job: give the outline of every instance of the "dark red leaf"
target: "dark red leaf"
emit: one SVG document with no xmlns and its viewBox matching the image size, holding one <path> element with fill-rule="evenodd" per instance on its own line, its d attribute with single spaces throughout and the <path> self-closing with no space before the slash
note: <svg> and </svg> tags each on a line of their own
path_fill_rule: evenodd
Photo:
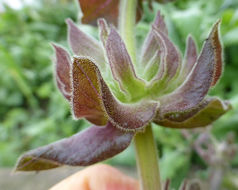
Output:
<svg viewBox="0 0 238 190">
<path fill-rule="evenodd" d="M 119 0 L 78 0 L 83 14 L 82 22 L 88 24 L 96 25 L 98 17 L 99 18 L 104 18 L 110 23 L 114 23 L 116 26 L 117 24 L 119 12 Z"/>
<path fill-rule="evenodd" d="M 189 128 L 204 127 L 210 124 L 216 120 L 232 108 L 229 102 L 225 101 L 221 101 L 220 99 L 216 98 L 207 98 L 198 106 L 189 111 L 185 112 L 179 112 L 169 113 L 162 116 L 158 112 L 156 119 L 155 117 L 154 122 L 162 126 L 174 128 Z"/>
<path fill-rule="evenodd" d="M 130 57 L 128 53 L 125 45 L 120 36 L 114 28 L 111 28 L 110 34 L 109 34 L 106 45 L 106 49 L 107 55 L 112 72 L 114 79 L 118 81 L 122 90 L 129 93 L 132 96 L 138 96 L 140 95 L 140 91 L 143 91 L 145 86 L 144 82 L 136 76 L 134 68 Z"/>
<path fill-rule="evenodd" d="M 134 134 L 130 132 L 125 133 L 114 126 L 109 122 L 105 127 L 101 127 L 95 126 L 89 128 L 71 137 L 63 139 L 53 143 L 30 151 L 22 155 L 19 160 L 16 166 L 16 171 L 34 171 L 45 170 L 55 168 L 63 165 L 80 166 L 87 166 L 109 158 L 119 153 L 128 147 L 132 139 Z"/>
<path fill-rule="evenodd" d="M 182 83 L 188 76 L 192 70 L 195 64 L 196 64 L 197 58 L 197 52 L 196 45 L 192 37 L 189 35 L 187 39 L 186 49 L 185 58 L 185 62 L 183 64 L 181 74 L 179 80 L 181 80 Z"/>
<path fill-rule="evenodd" d="M 102 70 L 105 69 L 105 64 L 106 62 L 104 58 L 104 53 L 102 45 L 95 39 L 83 32 L 75 25 L 71 19 L 67 19 L 66 21 L 68 25 L 68 41 L 72 49 L 74 54 L 80 56 L 84 56 L 89 57 L 93 60 L 95 61 L 95 62 Z"/>
<path fill-rule="evenodd" d="M 79 3 L 82 11 L 83 12 L 82 23 L 96 25 L 98 17 L 99 18 L 103 18 L 107 20 L 107 22 L 112 23 L 116 26 L 117 26 L 119 18 L 119 11 L 120 1 L 118 0 L 78 0 Z M 143 12 L 142 7 L 142 0 L 138 0 L 137 13 L 137 21 L 139 21 L 141 17 Z"/>
<path fill-rule="evenodd" d="M 150 61 L 152 57 L 154 57 L 155 54 L 158 54 L 158 52 L 160 49 L 160 45 L 156 40 L 153 32 L 152 29 L 151 29 L 146 38 L 142 46 L 141 59 L 141 61 L 140 61 L 143 66 L 147 65 Z M 167 35 L 168 33 L 168 31 L 162 15 L 161 16 L 160 11 L 159 10 L 152 26 L 156 28 Z"/>
<path fill-rule="evenodd" d="M 216 44 L 217 40 L 217 35 L 218 26 L 219 22 L 217 22 L 211 32 L 208 38 L 204 44 L 203 48 L 195 66 L 192 72 L 183 84 L 178 88 L 174 92 L 159 98 L 160 104 L 161 102 L 160 112 L 164 114 L 168 113 L 179 112 L 183 112 L 187 110 L 191 109 L 198 105 L 204 98 L 208 92 L 213 80 L 213 76 L 216 65 Z"/>
<path fill-rule="evenodd" d="M 136 131 L 144 129 L 145 126 L 150 122 L 151 122 L 155 115 L 157 111 L 158 107 L 158 103 L 154 102 L 140 102 L 133 104 L 122 104 L 117 101 L 112 95 L 106 84 L 101 80 L 101 82 L 102 96 L 105 108 L 109 117 L 109 120 L 117 127 L 127 131 Z"/>
<path fill-rule="evenodd" d="M 214 32 L 213 36 L 214 34 L 213 41 L 213 47 L 215 55 L 215 68 L 213 76 L 213 80 L 211 86 L 217 85 L 216 84 L 217 82 L 220 78 L 222 74 L 223 68 L 222 50 L 222 48 L 221 43 L 219 37 L 219 33 L 218 29 L 214 28 L 214 29 L 213 33 Z M 218 21 L 217 23 L 218 25 L 220 21 Z"/>
<path fill-rule="evenodd" d="M 73 85 L 72 108 L 75 118 L 85 118 L 94 124 L 99 125 L 105 125 L 107 122 L 107 115 L 104 109 L 103 103 L 100 92 L 100 85 L 98 81 L 98 75 L 97 77 L 96 67 L 89 59 L 85 58 L 74 58 L 72 73 Z"/>
<path fill-rule="evenodd" d="M 134 131 L 143 129 L 154 117 L 156 113 L 158 105 L 156 102 L 149 102 L 147 101 L 138 103 L 130 104 L 124 104 L 118 101 L 113 95 L 104 81 L 101 75 L 99 70 L 93 62 L 86 58 L 75 58 L 73 69 L 73 79 L 74 83 L 73 94 L 73 100 L 72 104 L 75 115 L 85 117 L 86 113 L 91 117 L 95 117 L 95 107 L 100 108 L 98 113 L 107 115 L 109 120 L 117 127 L 127 131 Z M 83 82 L 83 86 L 80 85 L 79 81 Z M 98 114 L 98 119 L 100 119 L 100 115 Z M 87 119 L 90 117 L 86 117 Z"/>
<path fill-rule="evenodd" d="M 58 87 L 61 92 L 67 100 L 70 100 L 72 91 L 70 76 L 71 64 L 70 56 L 67 51 L 63 48 L 55 44 L 52 44 L 55 50 L 56 59 L 55 62 L 55 66 L 56 74 L 55 72 L 56 82 Z"/>
<path fill-rule="evenodd" d="M 110 32 L 109 29 L 109 28 L 106 21 L 104 21 L 106 20 L 101 18 L 99 19 L 98 19 L 99 35 L 100 39 L 102 42 L 105 48 L 106 45 L 106 42 Z"/>
</svg>

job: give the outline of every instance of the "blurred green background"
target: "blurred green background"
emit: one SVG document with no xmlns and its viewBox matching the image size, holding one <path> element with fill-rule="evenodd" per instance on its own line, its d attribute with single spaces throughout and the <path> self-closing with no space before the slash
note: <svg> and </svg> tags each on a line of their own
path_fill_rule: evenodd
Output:
<svg viewBox="0 0 238 190">
<path fill-rule="evenodd" d="M 57 89 L 53 77 L 53 50 L 49 42 L 56 42 L 68 47 L 67 43 L 65 19 L 69 17 L 76 21 L 78 14 L 76 3 L 72 0 L 63 0 L 59 1 L 49 0 L 42 0 L 33 5 L 24 5 L 19 9 L 13 9 L 4 4 L 0 12 L 0 167 L 13 167 L 17 157 L 26 151 L 71 135 L 90 125 L 84 120 L 76 121 L 72 119 L 69 106 Z M 157 10 L 161 10 L 168 25 L 170 37 L 184 54 L 186 37 L 190 33 L 195 37 L 199 50 L 210 29 L 217 19 L 222 18 L 221 31 L 221 36 L 224 47 L 225 70 L 219 84 L 209 93 L 232 101 L 234 109 L 213 124 L 212 133 L 215 139 L 221 142 L 226 138 L 228 133 L 238 136 L 238 0 L 178 0 L 175 2 L 164 5 L 154 4 L 154 11 L 149 10 L 145 3 L 145 12 L 142 21 L 138 23 L 136 33 L 139 47 L 148 31 Z M 192 171 L 196 171 L 196 175 L 206 178 L 209 168 L 206 164 L 193 149 L 190 141 L 186 140 L 180 130 L 172 130 L 154 126 L 155 135 L 161 158 L 161 167 L 163 178 L 171 178 L 173 182 L 172 186 L 177 187 L 182 178 L 190 176 Z M 131 166 L 135 165 L 133 145 L 107 163 Z M 81 29 L 97 37 L 97 28 L 80 24 Z M 235 172 L 238 167 L 238 155 L 230 163 L 229 168 Z M 238 137 L 234 142 L 238 143 Z"/>
</svg>

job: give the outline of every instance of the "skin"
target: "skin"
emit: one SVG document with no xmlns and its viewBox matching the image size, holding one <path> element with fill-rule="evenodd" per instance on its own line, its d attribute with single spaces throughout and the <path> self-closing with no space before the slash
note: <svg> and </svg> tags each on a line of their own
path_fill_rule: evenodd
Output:
<svg viewBox="0 0 238 190">
<path fill-rule="evenodd" d="M 139 190 L 139 182 L 136 180 L 132 178 L 125 175 L 116 169 L 110 166 L 102 164 L 98 164 L 87 167 L 83 170 L 82 170 L 63 180 L 51 188 L 50 190 Z"/>
</svg>

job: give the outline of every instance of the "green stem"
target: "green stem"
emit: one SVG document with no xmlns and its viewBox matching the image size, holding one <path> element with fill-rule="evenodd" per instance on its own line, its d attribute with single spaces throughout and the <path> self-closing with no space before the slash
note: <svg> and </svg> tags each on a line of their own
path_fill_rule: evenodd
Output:
<svg viewBox="0 0 238 190">
<path fill-rule="evenodd" d="M 161 190 L 161 186 L 159 169 L 158 162 L 158 157 L 152 131 L 151 125 L 148 125 L 144 133 L 139 133 L 135 135 L 134 141 L 136 152 L 137 164 L 140 180 L 142 190 Z M 137 0 L 121 0 L 120 8 L 119 23 L 120 34 L 124 41 L 129 54 L 132 60 L 133 64 L 136 64 L 136 58 L 135 35 L 136 12 L 137 4 Z"/>
<path fill-rule="evenodd" d="M 137 0 L 121 0 L 120 5 L 119 25 L 120 34 L 122 37 L 125 43 L 127 49 L 129 53 L 133 63 L 134 65 L 136 62 L 136 56 L 135 37 L 135 30 L 136 14 Z"/>
<path fill-rule="evenodd" d="M 161 190 L 161 183 L 159 170 L 158 159 L 158 155 L 154 139 L 151 125 L 148 125 L 144 133 L 139 133 L 135 135 L 134 141 L 136 152 L 137 167 L 139 171 L 138 170 L 139 174 L 141 187 L 142 190 Z"/>
</svg>

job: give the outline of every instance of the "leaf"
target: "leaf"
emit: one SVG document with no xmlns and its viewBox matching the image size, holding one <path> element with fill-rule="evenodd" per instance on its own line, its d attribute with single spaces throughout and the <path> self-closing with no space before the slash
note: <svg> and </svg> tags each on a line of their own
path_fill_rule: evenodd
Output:
<svg viewBox="0 0 238 190">
<path fill-rule="evenodd" d="M 202 50 L 195 66 L 191 73 L 182 85 L 173 92 L 167 95 L 163 96 L 158 99 L 161 103 L 160 112 L 162 114 L 177 112 L 183 112 L 187 110 L 191 109 L 197 106 L 204 98 L 208 92 L 213 80 L 214 72 L 216 68 L 216 46 L 219 40 L 217 34 L 218 27 L 219 21 L 214 26 L 208 38 L 204 44 Z"/>
<path fill-rule="evenodd" d="M 82 21 L 83 23 L 88 24 L 96 25 L 96 22 L 98 18 L 104 18 L 110 23 L 114 23 L 116 26 L 119 14 L 119 0 L 78 0 L 82 11 L 83 13 Z"/>
<path fill-rule="evenodd" d="M 218 81 L 220 78 L 222 74 L 223 68 L 222 50 L 222 48 L 221 43 L 219 37 L 219 32 L 217 28 L 214 28 L 212 32 L 213 32 L 213 39 L 212 37 L 213 43 L 212 41 L 215 57 L 215 66 L 214 70 L 212 83 L 211 86 L 215 86 Z M 216 24 L 217 26 L 220 22 L 220 19 Z"/>
<path fill-rule="evenodd" d="M 155 40 L 155 38 L 152 28 L 149 33 L 148 33 L 146 38 L 142 46 L 141 57 L 141 65 L 145 66 L 146 65 L 150 62 L 151 58 L 154 57 L 155 54 L 158 54 L 159 49 L 161 48 L 159 43 Z M 168 31 L 163 18 L 159 10 L 157 14 L 157 15 L 154 21 L 153 26 L 154 27 L 163 32 L 167 35 L 168 33 Z M 159 58 L 158 59 L 159 61 Z"/>
<path fill-rule="evenodd" d="M 114 125 L 123 130 L 130 131 L 134 131 L 143 130 L 148 123 L 151 122 L 155 115 L 157 111 L 159 103 L 151 101 L 152 102 L 140 102 L 133 104 L 123 104 L 118 102 L 112 95 L 106 84 L 101 80 L 102 97 L 103 99 L 105 108 L 109 117 L 109 119 Z"/>
<path fill-rule="evenodd" d="M 106 45 L 106 42 L 110 32 L 109 29 L 109 28 L 105 19 L 99 18 L 101 19 L 98 19 L 99 35 L 100 39 L 102 42 L 105 48 Z"/>
<path fill-rule="evenodd" d="M 168 30 L 165 22 L 164 19 L 163 15 L 161 15 L 160 11 L 158 11 L 155 19 L 153 23 L 153 27 L 152 28 L 155 28 L 160 31 L 167 35 L 168 35 Z M 153 32 L 152 30 L 154 29 L 152 29 L 151 32 Z"/>
<path fill-rule="evenodd" d="M 192 36 L 189 35 L 187 39 L 186 48 L 185 58 L 185 62 L 183 64 L 181 74 L 179 80 L 181 80 L 181 82 L 185 80 L 188 75 L 189 75 L 193 68 L 196 63 L 197 59 L 197 50 L 196 45 L 192 37 Z"/>
<path fill-rule="evenodd" d="M 163 119 L 158 114 L 154 121 L 156 123 L 162 126 L 174 128 L 189 128 L 204 127 L 210 124 L 216 120 L 232 108 L 229 102 L 220 100 L 221 99 L 215 98 L 207 98 L 198 106 L 190 111 L 181 113 L 175 113 L 177 112 L 166 114 Z"/>
<path fill-rule="evenodd" d="M 125 133 L 114 126 L 110 123 L 109 123 L 104 127 L 93 126 L 71 137 L 63 139 L 53 143 L 30 151 L 22 155 L 19 159 L 16 166 L 15 171 L 34 171 L 45 170 L 54 168 L 59 167 L 63 165 L 80 166 L 87 166 L 95 163 L 109 158 L 117 154 L 127 148 L 130 143 L 132 139 L 134 134 L 130 132 Z"/>
<path fill-rule="evenodd" d="M 159 72 L 163 73 L 163 65 L 161 64 L 164 58 L 164 52 L 161 51 L 161 47 L 160 50 L 156 52 L 156 54 L 151 58 L 147 64 L 144 69 L 143 78 L 148 81 L 151 81 L 155 76 L 155 75 Z M 161 74 L 160 76 L 162 76 Z M 159 76 L 158 78 L 160 78 Z"/>
<path fill-rule="evenodd" d="M 108 22 L 114 24 L 116 27 L 118 24 L 120 0 L 78 0 L 79 3 L 82 11 L 83 12 L 82 23 L 94 25 L 96 26 L 96 22 L 98 18 L 103 18 L 108 21 Z M 141 17 L 143 12 L 142 5 L 142 0 L 139 0 L 138 2 L 136 19 L 139 21 Z"/>
<path fill-rule="evenodd" d="M 159 45 L 160 49 L 160 63 L 158 72 L 150 82 L 149 85 L 149 93 L 152 97 L 157 98 L 157 97 L 167 93 L 172 90 L 176 87 L 175 82 L 176 82 L 180 72 L 181 66 L 181 57 L 177 49 L 174 45 L 169 39 L 167 35 L 156 28 L 154 28 L 153 33 L 154 31 L 155 39 Z"/>
<path fill-rule="evenodd" d="M 132 97 L 133 98 L 138 98 L 144 91 L 145 85 L 143 81 L 136 76 L 134 68 L 130 57 L 126 49 L 125 45 L 120 36 L 114 28 L 111 28 L 111 30 L 106 43 L 106 50 L 108 59 L 114 79 L 118 81 L 120 85 L 121 89 L 129 93 Z"/>
<path fill-rule="evenodd" d="M 152 70 L 156 63 L 158 64 L 158 70 L 154 71 L 155 72 L 156 72 L 154 76 L 152 78 L 150 82 L 150 88 L 152 88 L 152 92 L 151 93 L 152 95 L 154 90 L 156 94 L 157 93 L 161 90 L 161 83 L 163 80 L 165 75 L 166 69 L 166 59 L 168 52 L 165 41 L 161 38 L 161 40 L 157 42 L 159 46 L 159 50 L 157 52 L 151 59 L 149 65 L 147 65 L 145 72 L 150 72 Z M 148 74 L 146 73 L 144 74 L 147 74 L 148 77 Z M 155 39 L 154 39 L 155 41 L 157 40 Z"/>
<path fill-rule="evenodd" d="M 196 63 L 197 59 L 197 54 L 196 45 L 192 37 L 189 35 L 187 39 L 186 50 L 185 55 L 185 59 L 182 65 L 181 64 L 181 69 L 176 69 L 181 71 L 178 72 L 177 70 L 177 77 L 174 77 L 174 80 L 169 83 L 166 83 L 166 87 L 167 86 L 162 92 L 163 94 L 167 94 L 171 92 L 176 89 L 176 87 L 180 86 L 186 79 L 192 71 Z"/>
<path fill-rule="evenodd" d="M 158 42 L 160 44 L 164 44 L 165 46 L 165 57 L 163 65 L 164 65 L 164 76 L 162 77 L 166 77 L 168 82 L 170 80 L 179 72 L 176 72 L 180 69 L 181 59 L 181 58 L 177 49 L 174 45 L 169 39 L 167 35 L 163 32 L 156 28 L 155 27 L 153 31 L 155 35 L 155 38 Z"/>
<path fill-rule="evenodd" d="M 56 59 L 55 62 L 55 68 L 56 72 L 55 74 L 57 85 L 59 89 L 66 99 L 70 101 L 71 95 L 72 90 L 70 77 L 71 63 L 70 56 L 67 51 L 63 48 L 55 44 L 52 44 L 55 50 Z"/>
<path fill-rule="evenodd" d="M 94 39 L 90 36 L 83 32 L 75 25 L 71 19 L 67 19 L 66 21 L 68 25 L 68 41 L 72 49 L 74 54 L 80 56 L 86 56 L 95 61 L 98 65 L 103 71 L 105 68 L 105 62 L 103 49 L 101 45 L 98 41 Z"/>
<path fill-rule="evenodd" d="M 72 107 L 73 113 L 75 118 L 79 119 L 80 118 L 84 118 L 84 117 L 89 121 L 96 125 L 105 125 L 107 122 L 107 115 L 104 108 L 103 103 L 100 92 L 100 83 L 99 85 L 97 74 L 96 67 L 89 59 L 85 58 L 74 58 L 73 66 L 72 70 L 73 90 L 72 103 Z"/>
<path fill-rule="evenodd" d="M 75 58 L 73 69 L 73 79 L 74 83 L 73 92 L 73 102 L 72 102 L 74 114 L 84 118 L 87 112 L 90 117 L 85 117 L 92 119 L 95 115 L 95 107 L 98 107 L 98 117 L 96 121 L 101 119 L 100 114 L 104 114 L 105 119 L 107 115 L 109 121 L 115 126 L 123 130 L 127 131 L 131 131 L 142 130 L 154 117 L 157 111 L 158 107 L 158 102 L 153 102 L 145 101 L 132 104 L 124 104 L 118 101 L 113 95 L 104 81 L 97 66 L 93 62 L 86 58 Z M 83 87 L 81 85 L 83 80 Z M 81 83 L 78 82 L 81 81 Z"/>
</svg>

